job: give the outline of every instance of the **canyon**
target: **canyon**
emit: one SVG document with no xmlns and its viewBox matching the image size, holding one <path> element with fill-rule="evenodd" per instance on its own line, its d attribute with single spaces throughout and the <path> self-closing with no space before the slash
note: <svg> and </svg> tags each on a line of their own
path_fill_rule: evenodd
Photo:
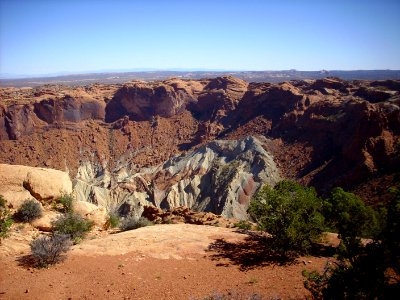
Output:
<svg viewBox="0 0 400 300">
<path fill-rule="evenodd" d="M 353 191 L 372 203 L 384 199 L 386 190 L 396 179 L 400 164 L 400 81 L 393 80 L 375 81 L 346 81 L 335 77 L 315 80 L 295 80 L 276 84 L 268 83 L 250 83 L 235 77 L 228 76 L 209 79 L 194 80 L 175 78 L 154 82 L 134 81 L 123 84 L 97 84 L 75 87 L 48 85 L 32 88 L 0 88 L 0 163 L 56 169 L 66 172 L 71 177 L 77 200 L 86 201 L 123 215 L 132 214 L 140 215 L 147 204 L 165 209 L 186 206 L 194 210 L 210 212 L 240 219 L 247 219 L 246 209 L 253 194 L 264 183 L 273 185 L 282 178 L 294 179 L 306 185 L 314 186 L 322 195 L 337 185 Z"/>
</svg>

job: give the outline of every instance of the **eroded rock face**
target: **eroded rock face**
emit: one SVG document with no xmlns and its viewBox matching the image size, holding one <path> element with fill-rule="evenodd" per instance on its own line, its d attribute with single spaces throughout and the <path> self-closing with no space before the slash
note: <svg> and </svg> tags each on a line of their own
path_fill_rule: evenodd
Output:
<svg viewBox="0 0 400 300">
<path fill-rule="evenodd" d="M 34 113 L 30 105 L 9 105 L 11 106 L 0 108 L 0 138 L 5 140 L 10 139 L 14 140 L 26 135 L 32 134 L 35 130 L 36 125 L 40 124 L 40 121 Z"/>
<path fill-rule="evenodd" d="M 0 193 L 13 208 L 17 209 L 25 199 L 35 198 L 42 203 L 58 198 L 65 193 L 72 193 L 72 183 L 67 173 L 57 170 L 42 168 L 37 168 L 25 166 L 15 165 L 0 164 Z"/>
<path fill-rule="evenodd" d="M 153 168 L 137 169 L 130 165 L 117 166 L 112 172 L 108 171 L 107 167 L 89 163 L 84 164 L 79 170 L 74 187 L 78 200 L 90 199 L 91 202 L 103 205 L 122 214 L 132 212 L 140 216 L 144 205 L 152 205 L 164 209 L 185 206 L 197 211 L 206 211 L 220 214 L 225 217 L 233 217 L 239 219 L 247 219 L 246 211 L 252 196 L 261 183 L 274 184 L 280 179 L 279 172 L 271 155 L 263 149 L 262 143 L 252 136 L 238 141 L 214 141 L 189 154 L 172 158 L 161 165 Z"/>
<path fill-rule="evenodd" d="M 88 98 L 66 96 L 61 99 L 46 99 L 34 104 L 34 110 L 36 115 L 42 120 L 49 124 L 65 122 L 75 122 L 75 123 L 90 119 L 95 120 L 105 120 L 105 103 Z"/>
<path fill-rule="evenodd" d="M 182 111 L 191 100 L 194 97 L 193 90 L 188 89 L 188 85 L 182 86 L 177 85 L 170 82 L 160 82 L 151 84 L 139 82 L 136 82 L 132 84 L 126 85 L 119 89 L 111 101 L 107 104 L 106 111 L 106 122 L 113 122 L 127 115 L 131 119 L 137 121 L 149 120 L 154 116 L 170 117 Z"/>
</svg>

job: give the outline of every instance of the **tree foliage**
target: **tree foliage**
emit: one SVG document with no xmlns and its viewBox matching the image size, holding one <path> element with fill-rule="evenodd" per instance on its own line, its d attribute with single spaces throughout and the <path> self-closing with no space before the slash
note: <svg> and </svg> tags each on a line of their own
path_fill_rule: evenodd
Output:
<svg viewBox="0 0 400 300">
<path fill-rule="evenodd" d="M 248 211 L 252 218 L 256 220 L 261 230 L 264 230 L 272 235 L 272 246 L 276 251 L 286 255 L 290 253 L 295 254 L 306 253 L 311 247 L 313 242 L 319 239 L 324 227 L 324 218 L 322 214 L 323 202 L 317 195 L 315 189 L 304 187 L 295 182 L 285 180 L 276 184 L 274 188 L 265 185 L 260 189 L 251 202 Z"/>
<path fill-rule="evenodd" d="M 327 221 L 331 227 L 335 228 L 338 232 L 341 243 L 339 247 L 340 255 L 351 260 L 358 253 L 361 246 L 361 238 L 364 237 L 373 238 L 379 231 L 378 214 L 370 207 L 366 206 L 362 200 L 354 194 L 343 190 L 342 188 L 334 188 L 325 206 L 325 214 Z"/>
<path fill-rule="evenodd" d="M 357 241 L 357 245 L 347 244 L 347 251 L 342 251 L 338 261 L 333 265 L 328 266 L 322 274 L 315 271 L 309 273 L 305 272 L 305 287 L 311 291 L 315 298 L 332 299 L 397 299 L 400 291 L 400 190 L 394 187 L 391 191 L 393 197 L 387 208 L 387 214 L 380 214 L 386 218 L 377 223 L 384 224 L 380 231 L 373 229 L 376 225 L 367 223 L 377 217 L 362 205 L 355 196 L 340 189 L 333 191 L 330 204 L 339 204 L 337 208 L 331 207 L 329 218 L 336 222 L 342 239 L 346 241 Z M 375 232 L 374 241 L 364 246 L 360 244 L 358 234 L 371 234 Z M 342 199 L 342 205 L 337 200 Z M 344 224 L 338 222 L 343 220 Z"/>
</svg>

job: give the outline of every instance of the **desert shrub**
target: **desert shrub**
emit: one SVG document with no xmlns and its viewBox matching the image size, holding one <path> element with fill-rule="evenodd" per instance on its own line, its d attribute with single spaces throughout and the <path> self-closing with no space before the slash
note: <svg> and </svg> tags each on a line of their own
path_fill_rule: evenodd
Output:
<svg viewBox="0 0 400 300">
<path fill-rule="evenodd" d="M 63 209 L 62 209 L 64 213 L 72 213 L 73 211 L 73 204 L 74 198 L 72 194 L 64 194 L 56 201 L 61 204 Z"/>
<path fill-rule="evenodd" d="M 6 205 L 6 201 L 2 195 L 0 195 L 0 243 L 1 245 L 1 240 L 7 237 L 11 226 L 13 224 L 13 220 L 9 211 Z"/>
<path fill-rule="evenodd" d="M 31 253 L 39 267 L 45 267 L 49 265 L 54 264 L 58 262 L 62 259 L 62 254 L 67 252 L 70 248 L 72 243 L 68 235 L 59 234 L 55 234 L 50 236 L 43 235 L 34 240 L 30 243 Z"/>
<path fill-rule="evenodd" d="M 323 206 L 323 201 L 317 195 L 313 188 L 304 187 L 292 181 L 286 181 L 285 180 L 276 184 L 274 188 L 265 185 L 256 193 L 251 202 L 248 211 L 252 217 L 256 220 L 260 229 L 272 234 L 271 246 L 273 250 L 284 255 L 296 255 L 307 252 L 311 247 L 314 242 L 318 241 L 324 228 L 324 218 L 321 213 Z"/>
<path fill-rule="evenodd" d="M 137 218 L 133 216 L 130 216 L 126 218 L 121 222 L 120 230 L 125 231 L 139 228 L 153 225 L 153 222 L 144 217 Z"/>
<path fill-rule="evenodd" d="M 94 222 L 86 219 L 76 214 L 67 214 L 62 216 L 53 223 L 53 229 L 55 233 L 68 235 L 74 242 L 75 244 L 85 237 L 86 234 L 91 230 L 94 225 Z"/>
<path fill-rule="evenodd" d="M 21 206 L 18 210 L 16 214 L 17 219 L 23 222 L 30 222 L 36 219 L 41 217 L 43 213 L 42 210 L 41 206 L 39 202 L 33 199 L 28 199 L 30 200 L 25 200 Z"/>
<path fill-rule="evenodd" d="M 113 213 L 111 213 L 110 212 L 109 217 L 107 221 L 107 225 L 108 225 L 107 227 L 111 228 L 115 228 L 119 226 L 120 222 L 120 218 L 117 214 Z"/>
<path fill-rule="evenodd" d="M 250 230 L 252 227 L 251 223 L 247 221 L 243 220 L 240 221 L 234 224 L 235 227 L 243 230 Z"/>
<path fill-rule="evenodd" d="M 325 207 L 325 214 L 327 221 L 331 227 L 335 228 L 338 232 L 341 243 L 339 247 L 339 254 L 347 258 L 352 259 L 358 252 L 361 245 L 361 238 L 366 237 L 373 238 L 379 233 L 379 225 L 378 214 L 370 207 L 366 206 L 362 200 L 352 193 L 346 192 L 341 188 L 333 189 Z"/>
</svg>

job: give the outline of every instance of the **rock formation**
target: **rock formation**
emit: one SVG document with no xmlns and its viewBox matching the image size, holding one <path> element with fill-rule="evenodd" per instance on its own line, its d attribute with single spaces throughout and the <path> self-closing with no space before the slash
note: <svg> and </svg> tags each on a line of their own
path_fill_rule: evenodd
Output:
<svg viewBox="0 0 400 300">
<path fill-rule="evenodd" d="M 273 185 L 280 179 L 279 172 L 271 155 L 265 151 L 260 141 L 252 136 L 238 141 L 223 141 L 215 140 L 186 155 L 176 156 L 162 164 L 151 168 L 138 168 L 129 164 L 120 164 L 111 172 L 107 167 L 87 162 L 80 167 L 75 181 L 74 188 L 78 200 L 92 202 L 117 211 L 122 215 L 132 213 L 141 215 L 144 205 L 152 205 L 164 209 L 168 209 L 184 206 L 196 211 L 208 211 L 227 217 L 233 217 L 239 219 L 247 219 L 246 211 L 252 195 L 262 183 Z"/>
<path fill-rule="evenodd" d="M 167 209 L 184 205 L 194 209 L 211 211 L 229 216 L 243 217 L 246 205 L 251 195 L 261 182 L 268 181 L 273 184 L 278 177 L 274 164 L 284 178 L 292 178 L 316 187 L 322 193 L 337 185 L 363 193 L 361 188 L 374 180 L 388 186 L 394 183 L 388 179 L 400 169 L 400 81 L 346 81 L 336 78 L 313 80 L 298 80 L 276 84 L 266 83 L 249 83 L 233 77 L 196 80 L 173 79 L 151 82 L 131 82 L 119 85 L 95 85 L 73 88 L 51 85 L 30 89 L 0 88 L 0 162 L 38 167 L 48 167 L 68 171 L 74 180 L 79 200 L 89 200 L 110 210 L 117 209 L 123 214 L 142 211 L 144 205 L 150 204 Z M 261 167 L 257 161 L 260 157 L 268 166 Z M 254 164 L 259 166 L 260 170 L 252 168 Z"/>
<path fill-rule="evenodd" d="M 16 210 L 21 205 L 24 200 L 33 198 L 38 200 L 39 202 L 44 203 L 58 198 L 65 193 L 72 193 L 72 183 L 67 173 L 57 170 L 42 168 L 37 168 L 25 166 L 0 164 L 0 194 L 3 195 L 9 205 Z"/>
</svg>

